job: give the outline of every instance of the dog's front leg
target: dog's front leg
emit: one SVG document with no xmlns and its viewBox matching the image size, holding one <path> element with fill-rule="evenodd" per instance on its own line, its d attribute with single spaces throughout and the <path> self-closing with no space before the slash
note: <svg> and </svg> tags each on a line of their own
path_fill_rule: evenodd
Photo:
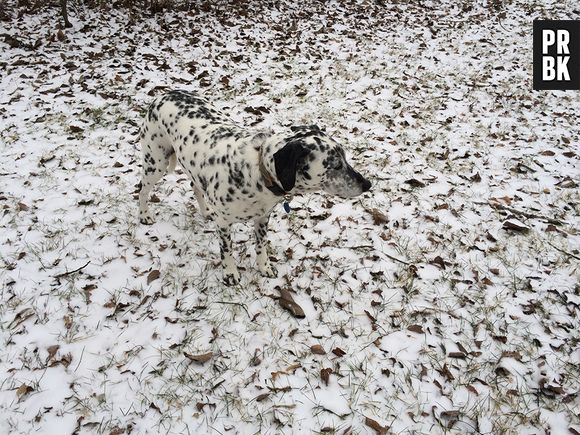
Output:
<svg viewBox="0 0 580 435">
<path fill-rule="evenodd" d="M 276 269 L 272 267 L 268 255 L 268 250 L 267 229 L 269 218 L 269 214 L 254 220 L 254 227 L 256 239 L 256 260 L 258 269 L 261 273 L 261 274 L 269 277 L 273 277 L 277 275 Z"/>
<path fill-rule="evenodd" d="M 229 285 L 237 284 L 240 279 L 240 275 L 232 255 L 232 244 L 230 234 L 231 223 L 218 227 L 218 231 L 220 238 L 220 245 L 221 257 L 223 272 L 223 279 L 226 284 Z"/>
</svg>

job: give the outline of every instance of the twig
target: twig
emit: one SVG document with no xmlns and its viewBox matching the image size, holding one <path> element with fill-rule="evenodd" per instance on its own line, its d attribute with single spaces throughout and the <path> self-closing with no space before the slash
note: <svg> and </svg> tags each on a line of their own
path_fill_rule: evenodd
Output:
<svg viewBox="0 0 580 435">
<path fill-rule="evenodd" d="M 501 204 L 496 202 L 488 201 L 488 205 L 495 209 L 501 209 L 529 218 L 541 219 L 553 224 L 558 225 L 562 225 L 566 224 L 566 222 L 540 215 L 530 213 L 523 211 L 507 206 Z"/>
<path fill-rule="evenodd" d="M 548 241 L 546 241 L 548 244 L 558 251 L 565 254 L 578 260 L 580 260 L 580 257 L 568 252 L 561 249 L 557 247 Z"/>
<path fill-rule="evenodd" d="M 83 269 L 91 263 L 90 259 L 86 264 L 74 270 L 61 273 L 54 276 L 54 278 L 61 278 L 61 277 L 75 273 Z"/>
<path fill-rule="evenodd" d="M 392 260 L 393 260 L 408 266 L 412 264 L 407 262 L 406 262 L 390 255 L 386 253 L 383 252 L 383 254 Z"/>
</svg>

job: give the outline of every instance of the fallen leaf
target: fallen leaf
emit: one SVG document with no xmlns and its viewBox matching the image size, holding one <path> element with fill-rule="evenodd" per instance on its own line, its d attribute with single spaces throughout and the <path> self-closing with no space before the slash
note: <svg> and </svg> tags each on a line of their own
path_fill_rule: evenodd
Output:
<svg viewBox="0 0 580 435">
<path fill-rule="evenodd" d="M 377 434 L 382 435 L 387 434 L 389 427 L 380 425 L 376 420 L 370 418 L 365 416 L 365 425 L 366 425 L 374 430 Z"/>
<path fill-rule="evenodd" d="M 425 187 L 425 183 L 422 182 L 416 179 L 408 179 L 410 180 L 406 180 L 405 183 L 410 185 L 413 187 L 418 187 L 420 188 Z"/>
<path fill-rule="evenodd" d="M 373 219 L 373 223 L 376 225 L 380 225 L 388 223 L 388 219 L 385 214 L 384 214 L 376 208 L 375 208 L 371 210 L 371 214 Z"/>
<path fill-rule="evenodd" d="M 346 352 L 343 350 L 337 347 L 338 348 L 333 349 L 332 352 L 334 354 L 338 356 L 338 357 L 342 357 L 342 356 L 346 355 Z"/>
<path fill-rule="evenodd" d="M 407 327 L 409 328 L 406 328 L 410 331 L 418 333 L 424 333 L 424 331 L 421 325 L 414 324 Z"/>
<path fill-rule="evenodd" d="M 158 270 L 153 270 L 148 274 L 147 279 L 147 284 L 149 284 L 160 277 L 160 271 Z"/>
<path fill-rule="evenodd" d="M 264 400 L 270 396 L 270 393 L 264 393 L 259 395 L 254 399 L 258 402 L 260 402 Z"/>
<path fill-rule="evenodd" d="M 53 358 L 60 347 L 59 345 L 52 345 L 47 348 L 48 356 L 49 354 L 48 359 L 52 359 Z"/>
<path fill-rule="evenodd" d="M 210 360 L 213 356 L 213 352 L 209 352 L 204 354 L 194 355 L 184 352 L 184 354 L 187 358 L 196 363 L 201 364 L 202 364 Z"/>
<path fill-rule="evenodd" d="M 471 181 L 476 182 L 480 182 L 482 179 L 479 173 L 479 171 L 472 176 L 470 178 Z"/>
<path fill-rule="evenodd" d="M 17 390 L 16 392 L 17 396 L 19 399 L 33 391 L 35 390 L 30 386 L 26 384 L 22 384 Z"/>
<path fill-rule="evenodd" d="M 289 290 L 279 288 L 280 295 L 279 302 L 280 306 L 290 312 L 294 317 L 301 318 L 305 318 L 305 314 L 302 308 L 294 301 L 292 296 Z"/>
<path fill-rule="evenodd" d="M 431 260 L 430 264 L 433 264 L 438 266 L 442 269 L 444 270 L 446 268 L 444 260 L 440 256 L 436 256 L 433 260 Z"/>
<path fill-rule="evenodd" d="M 322 355 L 327 354 L 321 345 L 314 345 L 312 346 L 311 347 L 311 352 L 315 354 Z"/>
<path fill-rule="evenodd" d="M 330 368 L 323 368 L 320 373 L 322 381 L 327 385 L 329 384 L 329 377 L 333 372 L 334 371 Z"/>
<path fill-rule="evenodd" d="M 506 220 L 503 224 L 502 228 L 506 230 L 510 230 L 520 232 L 527 232 L 531 229 L 522 223 L 517 220 L 513 219 L 510 220 Z"/>
</svg>

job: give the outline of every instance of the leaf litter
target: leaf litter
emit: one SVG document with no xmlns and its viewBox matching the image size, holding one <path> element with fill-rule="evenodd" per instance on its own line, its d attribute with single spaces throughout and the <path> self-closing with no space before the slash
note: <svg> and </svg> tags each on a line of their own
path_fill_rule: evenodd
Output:
<svg viewBox="0 0 580 435">
<path fill-rule="evenodd" d="M 525 432 L 578 433 L 578 256 L 578 99 L 570 92 L 532 92 L 529 58 L 533 18 L 578 19 L 565 3 L 503 2 L 451 2 L 361 3 L 269 3 L 193 4 L 190 12 L 168 10 L 150 18 L 118 11 L 74 7 L 73 29 L 55 28 L 56 9 L 9 17 L 0 39 L 1 186 L 2 234 L 0 313 L 3 357 L 0 361 L 0 433 L 28 433 L 66 427 L 122 434 L 138 427 L 157 427 L 168 433 L 230 431 L 243 433 L 370 432 Z M 265 279 L 257 274 L 249 224 L 234 230 L 236 256 L 245 269 L 240 287 L 221 286 L 215 227 L 186 205 L 195 201 L 183 171 L 171 174 L 155 188 L 156 224 L 146 228 L 138 225 L 134 190 L 139 181 L 140 156 L 136 136 L 141 117 L 152 98 L 170 88 L 200 90 L 240 123 L 262 129 L 317 124 L 344 145 L 354 164 L 374 181 L 370 195 L 350 201 L 317 194 L 294 198 L 291 215 L 277 209 L 270 221 L 270 237 L 279 278 Z M 291 298 L 276 296 L 283 287 Z"/>
</svg>

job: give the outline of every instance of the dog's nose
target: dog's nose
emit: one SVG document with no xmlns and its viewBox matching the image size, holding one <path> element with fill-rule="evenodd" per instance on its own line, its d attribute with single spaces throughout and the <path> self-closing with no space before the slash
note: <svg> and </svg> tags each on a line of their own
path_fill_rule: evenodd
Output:
<svg viewBox="0 0 580 435">
<path fill-rule="evenodd" d="M 368 179 L 364 179 L 362 186 L 363 193 L 369 191 L 371 187 L 371 183 Z"/>
</svg>

